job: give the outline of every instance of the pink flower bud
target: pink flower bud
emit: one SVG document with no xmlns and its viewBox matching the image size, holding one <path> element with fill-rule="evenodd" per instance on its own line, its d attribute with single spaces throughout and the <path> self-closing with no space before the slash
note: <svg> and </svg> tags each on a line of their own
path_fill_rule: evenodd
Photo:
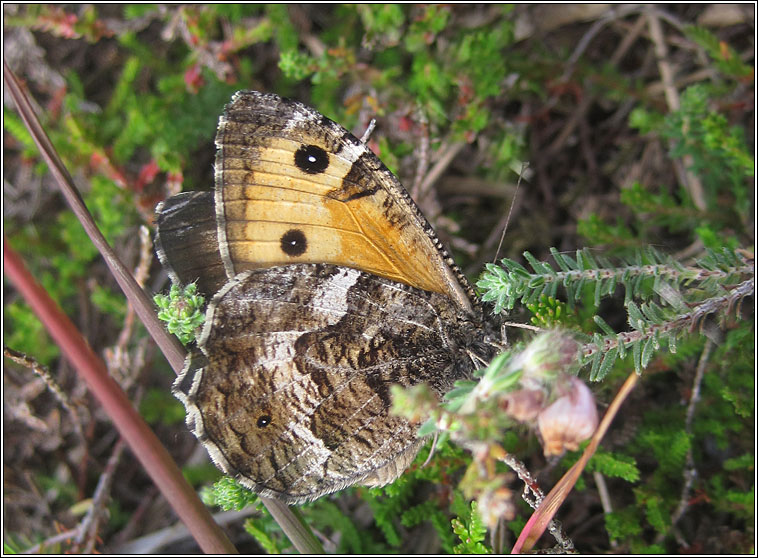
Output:
<svg viewBox="0 0 758 558">
<path fill-rule="evenodd" d="M 568 376 L 565 386 L 558 388 L 562 395 L 548 407 L 541 412 L 538 417 L 538 426 L 542 439 L 545 456 L 559 455 L 568 450 L 576 450 L 581 442 L 591 437 L 598 425 L 598 416 L 593 394 L 583 382 L 574 376 Z"/>
<path fill-rule="evenodd" d="M 503 396 L 500 403 L 500 407 L 513 419 L 520 422 L 530 422 L 536 419 L 541 410 L 545 397 L 545 393 L 541 390 L 522 389 L 507 394 Z"/>
</svg>

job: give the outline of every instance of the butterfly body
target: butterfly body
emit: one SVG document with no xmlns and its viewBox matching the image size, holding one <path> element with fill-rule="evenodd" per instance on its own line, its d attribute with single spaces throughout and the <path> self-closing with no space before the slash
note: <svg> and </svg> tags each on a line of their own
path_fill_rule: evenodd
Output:
<svg viewBox="0 0 758 558">
<path fill-rule="evenodd" d="M 307 501 L 357 483 L 380 486 L 395 479 L 409 465 L 420 446 L 415 425 L 390 413 L 389 386 L 427 383 L 439 397 L 477 367 L 472 355 L 485 360 L 492 354 L 485 340 L 487 331 L 475 294 L 400 183 L 365 145 L 337 124 L 297 102 L 255 92 L 240 92 L 232 99 L 218 125 L 215 193 L 182 193 L 158 207 L 158 254 L 176 282 L 198 281 L 201 291 L 213 296 L 207 310 L 205 327 L 173 390 L 187 408 L 187 423 L 221 469 L 258 493 L 291 502 Z"/>
</svg>

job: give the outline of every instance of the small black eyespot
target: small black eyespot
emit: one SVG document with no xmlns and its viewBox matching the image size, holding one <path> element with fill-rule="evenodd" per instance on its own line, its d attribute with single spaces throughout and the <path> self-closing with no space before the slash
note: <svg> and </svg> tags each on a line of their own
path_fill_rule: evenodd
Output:
<svg viewBox="0 0 758 558">
<path fill-rule="evenodd" d="M 257 419 L 257 423 L 256 423 L 259 428 L 264 428 L 270 425 L 271 421 L 271 416 L 269 415 L 262 415 Z"/>
<path fill-rule="evenodd" d="M 283 234 L 280 240 L 280 246 L 282 251 L 286 254 L 293 257 L 299 256 L 305 253 L 307 249 L 307 240 L 305 235 L 300 229 L 291 229 Z"/>
<path fill-rule="evenodd" d="M 296 152 L 294 158 L 295 165 L 304 172 L 310 174 L 316 174 L 323 173 L 329 165 L 329 158 L 327 152 L 323 149 L 314 145 L 302 145 Z"/>
</svg>

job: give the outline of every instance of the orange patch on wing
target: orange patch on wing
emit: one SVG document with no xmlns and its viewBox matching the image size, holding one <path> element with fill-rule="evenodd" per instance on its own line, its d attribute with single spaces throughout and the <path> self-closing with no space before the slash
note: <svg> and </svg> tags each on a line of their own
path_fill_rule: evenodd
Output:
<svg viewBox="0 0 758 558">
<path fill-rule="evenodd" d="M 249 269 L 296 263 L 329 263 L 358 269 L 425 290 L 449 294 L 449 285 L 437 269 L 428 263 L 439 259 L 439 252 L 428 237 L 411 221 L 413 217 L 390 196 L 386 187 L 376 179 L 366 195 L 346 195 L 344 180 L 352 170 L 353 162 L 328 151 L 329 164 L 325 171 L 317 174 L 308 174 L 293 164 L 294 154 L 303 143 L 283 138 L 271 138 L 256 150 L 256 156 L 243 161 L 235 161 L 226 156 L 222 179 L 223 220 L 227 245 L 235 273 Z M 282 248 L 282 237 L 293 229 L 302 232 L 307 243 L 304 252 L 295 255 L 289 254 Z M 317 138 L 304 138 L 304 142 L 327 149 Z"/>
</svg>

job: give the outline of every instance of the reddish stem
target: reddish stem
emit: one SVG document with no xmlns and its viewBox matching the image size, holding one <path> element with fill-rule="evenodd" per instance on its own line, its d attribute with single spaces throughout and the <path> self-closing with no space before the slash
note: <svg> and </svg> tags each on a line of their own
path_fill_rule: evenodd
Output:
<svg viewBox="0 0 758 558">
<path fill-rule="evenodd" d="M 118 383 L 109 376 L 105 364 L 92 350 L 76 327 L 27 270 L 22 261 L 4 238 L 4 271 L 48 330 L 55 341 L 103 407 L 137 458 L 180 518 L 190 529 L 203 551 L 207 553 L 233 553 L 237 552 L 225 534 L 213 520 L 208 510 L 198 498 L 165 448 L 134 408 Z"/>
</svg>

